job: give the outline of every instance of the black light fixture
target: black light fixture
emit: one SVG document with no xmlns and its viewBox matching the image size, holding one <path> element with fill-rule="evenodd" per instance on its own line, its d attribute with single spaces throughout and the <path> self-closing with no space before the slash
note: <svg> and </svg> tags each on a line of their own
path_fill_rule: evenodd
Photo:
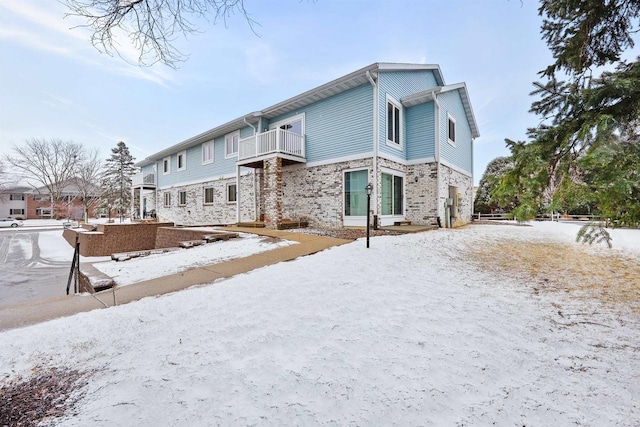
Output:
<svg viewBox="0 0 640 427">
<path fill-rule="evenodd" d="M 366 185 L 365 189 L 367 196 L 367 208 L 366 215 L 367 213 L 366 228 L 366 247 L 369 248 L 370 230 L 370 201 L 373 187 L 371 183 L 370 182 Z"/>
</svg>

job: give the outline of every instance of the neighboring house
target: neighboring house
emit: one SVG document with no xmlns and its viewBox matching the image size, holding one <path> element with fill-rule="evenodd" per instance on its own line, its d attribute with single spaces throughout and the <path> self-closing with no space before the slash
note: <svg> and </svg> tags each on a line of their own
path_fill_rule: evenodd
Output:
<svg viewBox="0 0 640 427">
<path fill-rule="evenodd" d="M 465 83 L 446 85 L 438 65 L 376 63 L 267 108 L 235 119 L 161 151 L 137 163 L 142 172 L 134 181 L 133 192 L 143 203 L 139 204 L 140 211 L 155 211 L 160 219 L 186 225 L 263 221 L 267 227 L 279 228 L 284 219 L 305 219 L 313 226 L 329 227 L 362 226 L 366 224 L 367 183 L 372 182 L 371 212 L 382 226 L 408 220 L 415 224 L 430 224 L 439 218 L 444 226 L 446 212 L 454 225 L 470 221 L 472 213 L 473 139 L 480 136 Z"/>
<path fill-rule="evenodd" d="M 20 219 L 25 219 L 27 210 L 27 197 L 26 193 L 31 189 L 28 187 L 15 187 L 7 189 L 4 193 L 0 194 L 0 218 L 4 218 L 8 217 Z"/>
<path fill-rule="evenodd" d="M 73 218 L 83 218 L 84 214 L 84 203 L 78 187 L 73 181 L 65 185 L 65 189 L 62 193 L 62 200 L 54 206 L 52 202 L 48 190 L 44 187 L 35 188 L 31 187 L 17 187 L 9 190 L 0 197 L 0 217 L 9 217 L 27 219 L 32 219 L 53 218 L 56 213 L 58 217 Z M 100 191 L 97 186 L 92 186 L 87 204 L 89 209 L 88 215 L 93 216 L 96 202 L 99 197 Z"/>
</svg>

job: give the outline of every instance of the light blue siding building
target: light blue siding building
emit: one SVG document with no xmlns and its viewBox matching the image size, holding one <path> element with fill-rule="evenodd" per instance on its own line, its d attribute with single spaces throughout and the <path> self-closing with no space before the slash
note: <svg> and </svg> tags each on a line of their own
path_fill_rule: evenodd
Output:
<svg viewBox="0 0 640 427">
<path fill-rule="evenodd" d="M 470 221 L 472 215 L 473 139 L 480 136 L 465 83 L 446 85 L 438 65 L 376 63 L 262 110 L 250 113 L 195 136 L 152 155 L 137 164 L 141 171 L 134 183 L 136 210 L 141 215 L 152 213 L 163 219 L 186 225 L 227 224 L 246 222 L 262 222 L 266 227 L 280 228 L 285 220 L 303 220 L 320 227 L 363 226 L 367 218 L 365 185 L 372 183 L 370 214 L 381 227 L 399 222 L 419 224 L 439 223 L 452 226 Z"/>
</svg>

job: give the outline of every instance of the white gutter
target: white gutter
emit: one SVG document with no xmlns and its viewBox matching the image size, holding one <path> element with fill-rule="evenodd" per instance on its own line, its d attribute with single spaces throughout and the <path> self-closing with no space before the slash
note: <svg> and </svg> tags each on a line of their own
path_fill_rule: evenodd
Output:
<svg viewBox="0 0 640 427">
<path fill-rule="evenodd" d="M 436 165 L 436 174 L 437 180 L 436 184 L 437 194 L 437 208 L 436 212 L 438 217 L 440 217 L 441 202 L 440 195 L 441 197 L 440 180 L 440 105 L 437 99 L 436 91 L 432 91 L 432 95 L 434 103 L 434 128 L 435 150 L 434 154 Z M 443 219 L 444 221 L 444 215 L 442 215 Z"/>
<path fill-rule="evenodd" d="M 373 87 L 373 160 L 373 177 L 374 181 L 373 186 L 373 211 L 374 215 L 377 215 L 378 199 L 378 187 L 377 183 L 378 167 L 379 134 L 379 110 L 378 106 L 379 100 L 379 87 L 377 83 L 373 78 L 369 70 L 366 75 L 370 83 Z"/>
</svg>

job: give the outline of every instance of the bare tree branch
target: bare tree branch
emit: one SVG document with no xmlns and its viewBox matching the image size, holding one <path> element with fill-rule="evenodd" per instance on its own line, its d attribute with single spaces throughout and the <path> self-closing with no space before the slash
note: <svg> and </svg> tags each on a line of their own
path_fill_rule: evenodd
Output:
<svg viewBox="0 0 640 427">
<path fill-rule="evenodd" d="M 40 139 L 32 138 L 20 146 L 16 145 L 13 149 L 14 155 L 5 155 L 4 160 L 16 170 L 20 172 L 25 179 L 29 180 L 32 186 L 36 189 L 43 187 L 49 194 L 54 209 L 62 200 L 62 194 L 74 176 L 76 163 L 84 161 L 84 150 L 81 144 L 69 141 Z"/>
<path fill-rule="evenodd" d="M 93 32 L 91 42 L 99 51 L 110 54 L 119 53 L 114 33 L 118 29 L 123 30 L 139 53 L 138 60 L 139 65 L 150 66 L 159 62 L 176 69 L 178 62 L 184 61 L 184 55 L 173 45 L 180 33 L 184 36 L 199 30 L 189 17 L 211 19 L 214 25 L 221 19 L 226 26 L 228 18 L 237 13 L 244 17 L 253 32 L 257 22 L 250 18 L 244 4 L 244 0 L 60 0 L 71 10 L 67 15 L 83 18 L 87 23 L 80 26 L 90 28 Z"/>
</svg>

